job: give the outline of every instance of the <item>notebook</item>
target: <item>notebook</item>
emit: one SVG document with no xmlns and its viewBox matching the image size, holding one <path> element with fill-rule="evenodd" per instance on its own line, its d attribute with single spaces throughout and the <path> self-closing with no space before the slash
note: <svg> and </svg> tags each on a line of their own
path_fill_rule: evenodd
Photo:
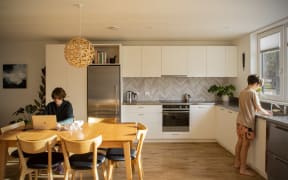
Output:
<svg viewBox="0 0 288 180">
<path fill-rule="evenodd" d="M 56 129 L 57 127 L 57 120 L 56 115 L 33 115 L 32 117 L 33 129 Z"/>
</svg>

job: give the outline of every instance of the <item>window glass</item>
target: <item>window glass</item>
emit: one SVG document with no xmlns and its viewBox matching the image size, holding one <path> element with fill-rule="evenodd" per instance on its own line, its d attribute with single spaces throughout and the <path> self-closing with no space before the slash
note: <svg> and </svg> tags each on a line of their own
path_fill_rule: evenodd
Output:
<svg viewBox="0 0 288 180">
<path fill-rule="evenodd" d="M 264 85 L 262 89 L 262 92 L 264 95 L 277 96 L 281 95 L 281 89 L 282 83 L 281 75 L 280 48 L 280 43 L 281 41 L 280 32 L 260 38 L 260 51 L 261 71 L 261 75 L 264 80 Z"/>
</svg>

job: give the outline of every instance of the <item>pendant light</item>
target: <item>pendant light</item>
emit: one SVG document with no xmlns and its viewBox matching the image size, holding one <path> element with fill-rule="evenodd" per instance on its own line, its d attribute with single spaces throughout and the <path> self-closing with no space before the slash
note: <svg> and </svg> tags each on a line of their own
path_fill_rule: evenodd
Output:
<svg viewBox="0 0 288 180">
<path fill-rule="evenodd" d="M 74 4 L 80 9 L 79 28 L 80 34 L 79 32 L 79 37 L 72 38 L 68 43 L 66 43 L 64 51 L 64 55 L 67 62 L 71 65 L 75 67 L 81 68 L 82 67 L 86 67 L 90 64 L 91 64 L 93 59 L 94 59 L 95 54 L 95 50 L 94 47 L 91 42 L 88 41 L 88 40 L 81 37 L 81 33 L 82 29 L 81 24 L 81 19 L 82 11 L 83 4 L 79 3 L 80 4 Z"/>
</svg>

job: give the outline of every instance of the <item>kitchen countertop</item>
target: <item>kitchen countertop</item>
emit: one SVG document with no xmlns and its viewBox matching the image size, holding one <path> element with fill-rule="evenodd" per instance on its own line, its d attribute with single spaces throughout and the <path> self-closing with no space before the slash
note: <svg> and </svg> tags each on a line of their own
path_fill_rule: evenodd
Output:
<svg viewBox="0 0 288 180">
<path fill-rule="evenodd" d="M 240 112 L 239 111 L 238 103 L 231 102 L 225 103 L 221 102 L 205 101 L 191 101 L 193 102 L 185 103 L 177 103 L 175 104 L 188 105 L 211 105 L 215 104 L 215 105 L 229 109 L 236 112 Z M 286 116 L 269 116 L 258 113 L 257 112 L 257 117 L 264 119 L 272 123 L 275 123 L 281 125 L 288 126 L 288 115 Z M 165 104 L 165 103 L 158 101 L 138 101 L 131 103 L 123 102 L 123 105 L 161 105 Z"/>
<path fill-rule="evenodd" d="M 259 113 L 257 113 L 256 116 L 257 117 L 267 120 L 269 122 L 281 125 L 286 126 L 288 127 L 288 115 L 284 116 L 270 116 Z M 228 109 L 238 112 L 239 112 L 239 108 L 237 104 L 233 103 L 228 103 L 218 102 L 216 105 L 227 108 Z"/>
<path fill-rule="evenodd" d="M 163 102 L 159 101 L 139 101 L 131 103 L 125 102 L 123 102 L 123 105 L 157 105 L 170 104 L 174 104 L 189 105 L 212 105 L 217 104 L 213 101 L 193 101 L 186 103 L 182 102 L 168 103 Z"/>
</svg>

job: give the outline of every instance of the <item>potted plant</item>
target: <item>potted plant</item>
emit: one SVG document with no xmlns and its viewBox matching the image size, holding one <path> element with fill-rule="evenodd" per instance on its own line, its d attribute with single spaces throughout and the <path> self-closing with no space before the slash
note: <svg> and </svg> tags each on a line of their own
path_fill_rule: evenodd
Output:
<svg viewBox="0 0 288 180">
<path fill-rule="evenodd" d="M 221 97 L 222 97 L 222 101 L 226 102 L 229 101 L 229 97 L 233 97 L 233 93 L 236 89 L 234 85 L 228 85 L 224 86 L 220 85 L 219 86 L 215 85 L 212 85 L 208 90 L 209 93 L 214 93 L 216 96 Z"/>
<path fill-rule="evenodd" d="M 41 83 L 39 87 L 38 95 L 38 99 L 34 99 L 34 104 L 30 104 L 26 105 L 23 107 L 18 108 L 12 115 L 18 117 L 9 123 L 15 123 L 21 121 L 25 121 L 26 125 L 27 124 L 31 123 L 31 116 L 34 114 L 42 114 L 45 110 L 45 106 L 46 97 L 45 99 L 46 91 L 45 93 L 46 79 L 46 71 L 45 67 L 41 69 L 42 74 L 41 77 Z"/>
</svg>

